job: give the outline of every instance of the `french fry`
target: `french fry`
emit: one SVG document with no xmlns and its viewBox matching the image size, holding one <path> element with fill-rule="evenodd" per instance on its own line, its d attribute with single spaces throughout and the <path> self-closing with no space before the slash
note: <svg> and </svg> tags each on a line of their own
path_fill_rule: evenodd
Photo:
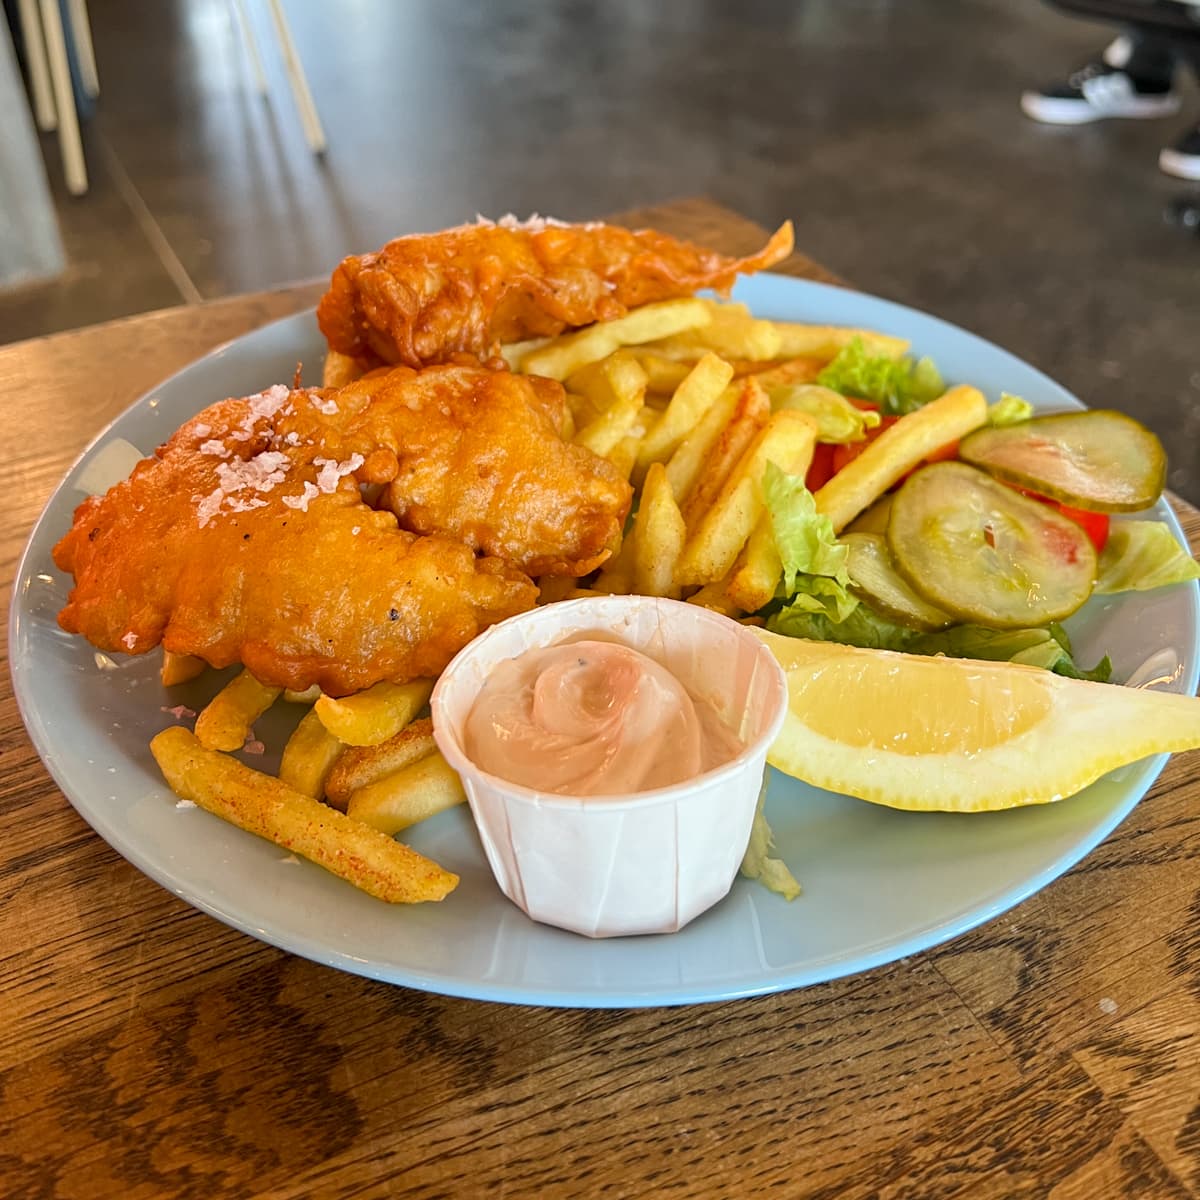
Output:
<svg viewBox="0 0 1200 1200">
<path fill-rule="evenodd" d="M 602 412 L 576 434 L 574 441 L 602 457 L 608 456 L 622 440 L 632 432 L 644 406 L 645 386 L 645 374 L 635 360 L 613 355 L 602 364 L 601 381 L 612 396 L 612 400 Z"/>
<path fill-rule="evenodd" d="M 655 462 L 649 469 L 643 488 L 632 539 L 634 543 L 633 591 L 640 595 L 679 598 L 680 590 L 674 581 L 675 569 L 686 542 L 687 529 L 667 478 L 665 466 Z"/>
<path fill-rule="evenodd" d="M 764 512 L 755 526 L 726 589 L 729 599 L 743 611 L 749 613 L 757 612 L 773 598 L 782 575 L 783 568 L 769 514 Z"/>
<path fill-rule="evenodd" d="M 500 348 L 500 354 L 511 371 L 517 371 L 523 358 L 533 351 L 547 344 L 552 339 L 545 337 L 540 337 L 522 341 L 504 344 Z"/>
<path fill-rule="evenodd" d="M 160 672 L 160 679 L 163 686 L 170 687 L 187 682 L 199 676 L 207 668 L 207 663 L 201 658 L 190 655 L 182 655 L 164 650 Z"/>
<path fill-rule="evenodd" d="M 640 436 L 627 436 L 620 440 L 605 456 L 609 461 L 624 478 L 629 479 L 636 462 L 641 440 Z"/>
<path fill-rule="evenodd" d="M 334 350 L 329 350 L 324 361 L 322 375 L 322 387 L 342 387 L 360 378 L 363 373 L 362 365 L 356 359 Z"/>
<path fill-rule="evenodd" d="M 812 357 L 796 357 L 756 372 L 756 377 L 768 394 L 776 390 L 815 382 L 819 374 L 827 363 L 824 359 Z"/>
<path fill-rule="evenodd" d="M 605 563 L 594 583 L 594 590 L 601 594 L 629 594 L 633 589 L 633 584 L 636 559 L 635 537 L 626 537 L 617 553 Z"/>
<path fill-rule="evenodd" d="M 647 386 L 647 375 L 631 349 L 620 349 L 602 359 L 588 365 L 569 377 L 564 386 L 576 397 L 577 413 L 588 413 L 585 424 L 609 409 L 620 400 L 635 394 L 644 394 Z"/>
<path fill-rule="evenodd" d="M 687 362 L 673 359 L 646 348 L 642 348 L 629 351 L 636 357 L 647 378 L 647 393 L 673 393 L 686 377 L 692 366 Z"/>
<path fill-rule="evenodd" d="M 726 616 L 735 617 L 739 615 L 739 609 L 729 596 L 727 590 L 728 580 L 722 579 L 705 585 L 687 598 L 687 602 L 719 612 Z"/>
<path fill-rule="evenodd" d="M 840 533 L 852 520 L 927 456 L 982 425 L 987 420 L 987 402 L 981 392 L 971 386 L 956 386 L 940 397 L 902 418 L 869 443 L 867 447 L 814 494 L 817 511 L 829 517 L 835 533 Z"/>
<path fill-rule="evenodd" d="M 283 748 L 278 778 L 295 790 L 319 801 L 324 794 L 326 779 L 345 747 L 343 743 L 327 730 L 316 713 L 310 710 L 301 720 Z"/>
<path fill-rule="evenodd" d="M 460 778 L 437 750 L 430 754 L 382 778 L 355 791 L 349 798 L 347 812 L 349 817 L 392 835 L 465 801 L 466 797 Z"/>
<path fill-rule="evenodd" d="M 347 747 L 325 780 L 325 794 L 327 802 L 344 811 L 353 793 L 433 753 L 437 749 L 432 732 L 432 719 L 422 717 L 386 741 L 375 746 Z"/>
<path fill-rule="evenodd" d="M 765 425 L 770 415 L 770 406 L 766 395 L 755 381 L 741 385 L 733 417 L 722 428 L 705 457 L 694 465 L 692 482 L 684 494 L 681 510 L 689 530 L 693 530 L 707 511 L 754 438 Z M 668 464 L 668 478 L 673 476 Z"/>
<path fill-rule="evenodd" d="M 744 391 L 741 386 L 732 385 L 726 388 L 666 462 L 667 476 L 677 503 L 684 500 L 699 477 L 705 461 L 728 424 L 733 419 Z"/>
<path fill-rule="evenodd" d="M 730 571 L 764 510 L 761 481 L 768 462 L 773 462 L 785 473 L 803 475 L 811 461 L 816 435 L 816 421 L 808 415 L 790 410 L 783 410 L 772 415 L 741 458 L 710 508 L 691 535 L 678 565 L 677 582 L 684 586 L 706 584 L 722 578 Z"/>
<path fill-rule="evenodd" d="M 721 395 L 732 379 L 732 367 L 712 353 L 701 358 L 676 390 L 660 419 L 642 440 L 634 475 L 639 482 L 652 462 L 666 461 Z"/>
<path fill-rule="evenodd" d="M 706 351 L 714 352 L 726 360 L 741 360 L 747 362 L 771 361 L 780 357 L 781 337 L 774 323 L 752 317 L 746 305 L 705 301 L 710 310 L 711 320 L 699 328 L 686 331 L 654 344 L 654 350 L 668 357 L 686 357 L 693 349 L 697 359 Z"/>
<path fill-rule="evenodd" d="M 896 360 L 909 350 L 910 343 L 904 339 L 869 330 L 840 326 L 814 325 L 784 322 L 773 322 L 780 337 L 779 358 L 812 357 L 827 362 L 855 338 L 859 338 L 869 355 L 885 355 Z"/>
<path fill-rule="evenodd" d="M 371 895 L 388 902 L 405 903 L 440 900 L 458 884 L 457 876 L 370 826 L 357 821 L 293 789 L 278 779 L 251 769 L 234 758 L 203 746 L 188 729 L 175 725 L 157 734 L 149 746 L 169 786 L 176 794 L 248 832 L 264 838 L 323 867 Z"/>
<path fill-rule="evenodd" d="M 206 749 L 232 751 L 241 749 L 253 724 L 274 702 L 281 693 L 281 688 L 263 685 L 247 671 L 243 670 L 228 683 L 198 715 L 195 725 L 195 735 Z"/>
<path fill-rule="evenodd" d="M 385 741 L 409 724 L 428 700 L 433 688 L 433 680 L 419 679 L 404 684 L 380 683 L 362 692 L 340 699 L 323 696 L 315 702 L 314 710 L 329 732 L 348 745 L 357 746 L 375 745 Z"/>
<path fill-rule="evenodd" d="M 524 374 L 536 374 L 559 380 L 565 379 L 588 364 L 603 358 L 625 345 L 646 343 L 706 323 L 711 316 L 703 301 L 691 297 L 648 304 L 632 310 L 624 317 L 608 322 L 600 322 L 575 332 L 563 334 L 521 357 L 519 368 Z"/>
</svg>

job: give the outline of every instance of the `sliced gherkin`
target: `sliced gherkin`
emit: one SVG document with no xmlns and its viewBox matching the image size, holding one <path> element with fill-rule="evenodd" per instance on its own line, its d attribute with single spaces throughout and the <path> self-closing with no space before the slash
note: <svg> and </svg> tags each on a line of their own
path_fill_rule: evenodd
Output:
<svg viewBox="0 0 1200 1200">
<path fill-rule="evenodd" d="M 846 568 L 851 580 L 851 591 L 882 616 L 920 632 L 934 632 L 945 628 L 954 622 L 950 615 L 924 599 L 896 569 L 884 535 L 875 533 L 854 532 L 843 534 L 839 541 L 848 548 Z"/>
<path fill-rule="evenodd" d="M 1003 628 L 1041 626 L 1065 617 L 1080 607 L 1091 594 L 1097 571 L 1096 551 L 1081 527 L 1048 505 L 1026 497 L 978 469 L 961 462 L 945 462 L 924 467 L 911 475 L 894 497 L 886 539 L 898 571 L 924 599 L 958 619 Z"/>
<path fill-rule="evenodd" d="M 1103 409 L 1041 416 L 1005 427 L 984 427 L 961 439 L 958 456 L 1000 478 L 1077 508 L 1106 512 L 1131 512 L 1148 508 L 1158 500 L 1166 480 L 1166 455 L 1157 436 L 1136 420 L 1124 414 Z"/>
</svg>

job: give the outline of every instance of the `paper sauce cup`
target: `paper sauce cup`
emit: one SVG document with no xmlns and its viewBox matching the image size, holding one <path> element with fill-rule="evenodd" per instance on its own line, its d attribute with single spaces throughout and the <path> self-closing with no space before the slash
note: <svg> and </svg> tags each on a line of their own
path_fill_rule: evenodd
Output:
<svg viewBox="0 0 1200 1200">
<path fill-rule="evenodd" d="M 534 609 L 493 626 L 461 651 L 444 671 L 431 698 L 435 737 L 442 754 L 460 775 L 491 868 L 504 894 L 536 921 L 595 937 L 676 931 L 728 894 L 746 848 L 763 777 L 767 749 L 779 732 L 787 709 L 786 677 L 770 651 L 747 628 L 713 611 L 677 601 L 633 596 L 604 596 L 561 602 Z M 650 656 L 673 673 L 696 699 L 709 702 L 746 745 L 736 758 L 684 783 L 639 793 L 580 797 L 540 792 L 485 773 L 465 754 L 462 731 L 484 681 L 497 664 L 530 650 L 593 634 L 606 640 L 617 640 Z"/>
</svg>

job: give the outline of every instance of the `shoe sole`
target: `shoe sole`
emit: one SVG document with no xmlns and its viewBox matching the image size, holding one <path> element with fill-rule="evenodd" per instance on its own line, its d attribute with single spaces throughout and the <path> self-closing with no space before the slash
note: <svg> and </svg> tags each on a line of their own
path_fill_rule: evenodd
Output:
<svg viewBox="0 0 1200 1200">
<path fill-rule="evenodd" d="M 1163 149 L 1159 156 L 1159 167 L 1165 173 L 1174 177 L 1192 181 L 1200 180 L 1200 155 L 1186 154 L 1170 149 Z"/>
<path fill-rule="evenodd" d="M 1080 125 L 1113 118 L 1138 119 L 1151 119 L 1177 114 L 1181 105 L 1178 96 L 1170 94 L 1159 97 L 1134 97 L 1109 107 L 1099 108 L 1084 100 L 1075 100 L 1047 97 L 1035 92 L 1025 92 L 1021 98 L 1021 109 L 1028 117 L 1041 123 L 1063 125 Z"/>
</svg>

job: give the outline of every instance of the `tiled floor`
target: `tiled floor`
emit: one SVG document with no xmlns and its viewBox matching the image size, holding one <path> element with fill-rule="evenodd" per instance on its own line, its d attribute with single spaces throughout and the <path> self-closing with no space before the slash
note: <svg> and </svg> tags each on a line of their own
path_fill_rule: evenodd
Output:
<svg viewBox="0 0 1200 1200">
<path fill-rule="evenodd" d="M 1140 415 L 1169 442 L 1173 488 L 1200 503 L 1200 242 L 1163 223 L 1164 204 L 1184 187 L 1157 174 L 1156 149 L 1200 112 L 1193 86 L 1187 113 L 1169 123 L 1126 122 L 1071 129 L 1041 128 L 1021 118 L 1015 103 L 1022 87 L 1061 74 L 1106 39 L 1109 31 L 1063 17 L 1033 0 L 741 0 L 673 0 L 655 5 L 639 0 L 286 0 L 294 30 L 331 143 L 325 160 L 313 159 L 303 142 L 261 0 L 252 0 L 272 81 L 272 103 L 255 96 L 228 0 L 91 0 L 103 95 L 85 134 L 93 189 L 80 201 L 64 197 L 54 142 L 45 144 L 72 267 L 62 280 L 0 295 L 0 342 L 146 309 L 326 274 L 344 252 L 373 247 L 393 234 L 511 210 L 582 218 L 680 195 L 705 193 L 768 224 L 794 217 L 800 246 L 858 285 L 964 324 L 1034 362 L 1091 403 Z"/>
</svg>

